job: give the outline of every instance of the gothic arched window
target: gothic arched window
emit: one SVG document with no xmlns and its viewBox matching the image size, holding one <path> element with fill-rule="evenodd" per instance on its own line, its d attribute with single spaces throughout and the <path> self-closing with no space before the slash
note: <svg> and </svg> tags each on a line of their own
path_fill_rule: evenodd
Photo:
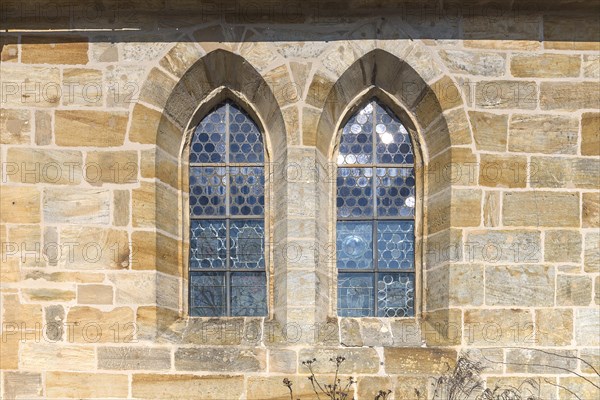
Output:
<svg viewBox="0 0 600 400">
<path fill-rule="evenodd" d="M 265 185 L 264 171 L 265 167 L 264 151 L 262 134 L 256 123 L 240 108 L 229 101 L 220 104 L 205 116 L 195 129 L 191 140 L 189 158 L 189 206 L 190 218 L 189 303 L 191 316 L 261 316 L 267 314 L 267 297 L 265 263 L 264 189 Z"/>
<path fill-rule="evenodd" d="M 338 282 L 338 312 L 339 316 L 356 317 L 378 316 L 383 317 L 414 317 L 415 273 L 414 250 L 415 232 L 415 188 L 414 157 L 410 137 L 404 126 L 391 111 L 373 98 L 347 121 L 342 131 L 337 162 L 337 218 L 336 235 Z"/>
</svg>

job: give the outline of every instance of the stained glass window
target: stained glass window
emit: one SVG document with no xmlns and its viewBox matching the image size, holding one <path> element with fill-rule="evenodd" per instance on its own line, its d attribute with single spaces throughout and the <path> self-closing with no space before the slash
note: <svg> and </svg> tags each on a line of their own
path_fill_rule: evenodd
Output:
<svg viewBox="0 0 600 400">
<path fill-rule="evenodd" d="M 214 108 L 197 126 L 191 140 L 189 160 L 189 201 L 190 223 L 189 300 L 191 316 L 266 316 L 267 306 L 265 259 L 264 198 L 264 150 L 261 132 L 255 122 L 240 108 L 228 100 Z"/>
<path fill-rule="evenodd" d="M 356 317 L 378 316 L 383 317 L 414 317 L 415 275 L 414 248 L 415 210 L 415 190 L 414 157 L 409 134 L 397 117 L 386 107 L 373 99 L 348 120 L 342 131 L 337 162 L 337 226 L 336 233 L 338 284 L 338 312 L 339 316 Z"/>
</svg>

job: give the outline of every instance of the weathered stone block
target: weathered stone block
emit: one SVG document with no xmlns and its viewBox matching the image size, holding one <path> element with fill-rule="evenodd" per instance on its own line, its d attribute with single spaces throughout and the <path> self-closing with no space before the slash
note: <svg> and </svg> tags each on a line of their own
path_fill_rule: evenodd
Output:
<svg viewBox="0 0 600 400">
<path fill-rule="evenodd" d="M 499 115 L 486 112 L 470 111 L 469 114 L 469 118 L 472 126 L 475 143 L 478 150 L 500 151 L 502 152 L 506 151 L 507 141 L 508 119 L 508 115 Z"/>
<path fill-rule="evenodd" d="M 595 399 L 598 395 L 600 384 L 600 380 L 597 376 L 585 377 L 588 379 L 583 379 L 579 377 L 564 376 L 559 378 L 559 399 L 562 400 Z"/>
<path fill-rule="evenodd" d="M 448 366 L 452 367 L 455 363 L 457 356 L 456 351 L 452 349 L 430 348 L 396 348 L 384 347 L 384 367 L 387 374 L 411 375 L 418 374 L 439 374 L 443 373 L 447 370 Z"/>
<path fill-rule="evenodd" d="M 51 188 L 46 188 L 44 196 L 44 219 L 46 223 L 94 224 L 108 224 L 110 221 L 110 191 L 105 189 L 63 188 L 59 189 Z"/>
<path fill-rule="evenodd" d="M 578 231 L 560 230 L 545 231 L 544 250 L 544 260 L 550 262 L 572 262 L 576 263 L 581 261 L 582 240 L 581 235 Z"/>
<path fill-rule="evenodd" d="M 33 341 L 28 341 L 21 344 L 21 362 L 22 368 L 32 370 L 49 370 L 72 371 L 84 371 L 95 370 L 96 364 L 96 352 L 93 346 L 67 345 L 45 342 L 37 343 Z"/>
<path fill-rule="evenodd" d="M 121 146 L 124 142 L 128 119 L 128 114 L 124 112 L 115 112 L 71 110 L 57 110 L 55 113 L 55 140 L 57 145 L 62 146 L 79 146 L 108 147 Z"/>
<path fill-rule="evenodd" d="M 52 305 L 45 307 L 45 321 L 46 323 L 44 327 L 45 337 L 52 342 L 62 341 L 64 336 L 63 335 L 64 331 L 66 330 L 64 325 L 65 315 L 64 307 L 61 305 Z"/>
<path fill-rule="evenodd" d="M 463 342 L 469 345 L 484 347 L 511 346 L 531 346 L 535 343 L 533 319 L 531 311 L 520 309 L 488 309 L 486 310 L 466 310 L 464 313 L 464 319 Z"/>
<path fill-rule="evenodd" d="M 3 381 L 4 387 L 3 392 L 6 399 L 41 397 L 43 393 L 42 375 L 39 373 L 11 371 L 5 371 L 3 374 Z"/>
<path fill-rule="evenodd" d="M 485 186 L 496 187 L 523 188 L 526 186 L 527 178 L 527 158 L 523 156 L 502 155 L 488 154 L 481 154 L 480 158 L 479 179 L 479 184 Z"/>
<path fill-rule="evenodd" d="M 533 349 L 508 349 L 506 353 L 507 372 L 512 373 L 546 374 L 559 373 L 559 371 L 574 371 L 577 367 L 576 351 L 572 350 L 554 350 L 551 352 L 541 351 Z"/>
<path fill-rule="evenodd" d="M 296 351 L 292 350 L 280 349 L 269 349 L 269 373 L 278 373 L 295 374 L 297 371 L 297 367 L 298 363 Z"/>
<path fill-rule="evenodd" d="M 70 246 L 70 251 L 65 250 L 61 252 L 60 265 L 70 269 L 123 269 L 129 267 L 129 253 L 130 255 L 128 235 L 126 231 L 120 230 L 78 226 L 66 226 L 61 231 L 61 243 Z"/>
<path fill-rule="evenodd" d="M 595 109 L 600 101 L 600 83 L 596 82 L 542 82 L 540 85 L 540 108 L 543 110 L 562 110 L 571 111 L 581 109 Z"/>
<path fill-rule="evenodd" d="M 108 151 L 96 152 L 94 151 L 87 154 L 86 163 L 86 178 L 87 182 L 94 186 L 102 185 L 104 183 L 126 184 L 137 183 L 139 166 L 137 151 Z"/>
<path fill-rule="evenodd" d="M 45 107 L 55 107 L 59 105 L 61 94 L 61 87 L 60 72 L 59 68 L 51 67 L 39 67 L 16 65 L 11 65 L 11 63 L 3 63 L 0 66 L 0 75 L 2 75 L 3 85 L 3 91 L 2 106 L 20 108 L 24 106 Z"/>
<path fill-rule="evenodd" d="M 244 376 L 223 376 L 217 375 L 201 376 L 197 375 L 153 374 L 133 374 L 132 385 L 132 391 L 133 397 L 148 399 L 170 399 L 197 398 L 201 392 L 203 399 L 210 400 L 237 399 L 241 396 L 244 390 Z"/>
<path fill-rule="evenodd" d="M 583 76 L 589 78 L 593 78 L 600 79 L 600 56 L 591 54 L 590 55 L 584 54 L 583 57 L 582 69 L 583 71 Z"/>
<path fill-rule="evenodd" d="M 481 81 L 476 83 L 475 90 L 475 105 L 480 108 L 487 109 L 534 109 L 537 107 L 538 87 L 536 83 L 532 81 L 497 80 L 495 81 Z"/>
<path fill-rule="evenodd" d="M 157 294 L 156 281 L 156 274 L 152 272 L 135 271 L 137 272 L 121 272 L 113 274 L 110 278 L 115 287 L 115 300 L 116 304 L 126 304 L 147 305 L 155 303 Z"/>
<path fill-rule="evenodd" d="M 499 226 L 500 222 L 500 216 L 501 212 L 500 207 L 500 199 L 501 193 L 496 191 L 485 191 L 483 199 L 483 220 L 484 226 L 489 227 L 495 227 Z"/>
<path fill-rule="evenodd" d="M 526 266 L 492 266 L 486 267 L 485 285 L 486 291 L 486 305 L 503 306 L 554 306 L 555 276 L 555 270 L 553 267 L 537 265 L 528 265 Z"/>
<path fill-rule="evenodd" d="M 600 186 L 600 159 L 552 157 L 532 157 L 530 165 L 530 183 L 532 187 L 571 188 L 576 188 L 593 189 Z"/>
<path fill-rule="evenodd" d="M 75 185 L 80 183 L 82 179 L 82 155 L 80 151 L 23 148 L 18 147 L 8 148 L 7 156 L 6 175 L 10 181 L 24 183 L 70 184 Z"/>
<path fill-rule="evenodd" d="M 519 54 L 511 57 L 511 72 L 514 77 L 532 77 L 553 78 L 578 77 L 580 73 L 581 59 L 579 55 L 556 54 Z"/>
<path fill-rule="evenodd" d="M 518 114 L 512 116 L 509 125 L 509 140 L 508 147 L 509 151 L 518 152 L 529 152 L 553 154 L 576 154 L 577 150 L 577 141 L 579 125 L 578 121 L 574 118 L 550 115 L 532 115 Z"/>
<path fill-rule="evenodd" d="M 525 192 L 505 192 L 503 198 L 503 221 L 506 226 L 537 226 L 560 227 L 579 227 L 580 223 L 580 218 L 579 193 L 573 193 L 549 192 L 535 191 L 529 191 Z"/>
<path fill-rule="evenodd" d="M 2 194 L 0 197 L 0 221 L 10 223 L 39 223 L 41 218 L 40 205 L 40 193 L 38 189 L 33 187 L 14 186 L 2 185 Z"/>
<path fill-rule="evenodd" d="M 540 346 L 570 346 L 573 338 L 573 310 L 569 309 L 540 309 L 535 311 L 536 337 L 536 344 Z"/>
<path fill-rule="evenodd" d="M 156 219 L 155 212 L 155 189 L 156 191 L 154 183 L 145 182 L 141 182 L 140 187 L 132 190 L 132 225 L 135 227 L 144 227 L 148 228 L 153 227 Z"/>
<path fill-rule="evenodd" d="M 175 369 L 182 371 L 196 371 L 200 370 L 228 372 L 257 372 L 264 371 L 266 367 L 266 350 L 258 348 L 226 348 L 207 347 L 203 348 L 180 348 L 175 351 Z"/>
<path fill-rule="evenodd" d="M 583 113 L 581 120 L 581 154 L 587 156 L 596 156 L 600 155 L 600 113 Z"/>
<path fill-rule="evenodd" d="M 298 360 L 300 363 L 307 360 L 318 359 L 313 365 L 314 373 L 326 374 L 335 372 L 335 363 L 328 361 L 332 358 L 339 356 L 343 356 L 346 360 L 341 366 L 339 372 L 343 374 L 376 373 L 379 371 L 380 359 L 374 348 L 361 347 L 363 348 L 309 348 L 301 349 L 299 353 Z M 299 366 L 299 373 L 307 373 L 308 369 L 304 366 Z"/>
<path fill-rule="evenodd" d="M 590 232 L 585 234 L 584 257 L 584 272 L 596 273 L 600 271 L 600 233 L 596 232 Z"/>
<path fill-rule="evenodd" d="M 31 36 L 22 37 L 22 62 L 29 64 L 38 64 L 42 63 L 49 64 L 88 64 L 88 39 L 83 36 L 59 36 L 55 35 L 49 36 Z"/>
<path fill-rule="evenodd" d="M 63 92 L 62 101 L 63 105 L 69 106 L 73 105 L 84 106 L 90 106 L 103 107 L 103 99 L 102 72 L 99 70 L 75 68 L 68 68 L 63 71 L 63 84 L 62 88 Z"/>
<path fill-rule="evenodd" d="M 536 263 L 541 262 L 542 258 L 541 249 L 541 236 L 539 231 L 529 230 L 476 230 L 468 233 L 465 242 L 465 259 L 470 262 L 477 261 L 481 261 L 489 263 Z"/>
<path fill-rule="evenodd" d="M 31 125 L 31 112 L 28 110 L 22 110 L 4 109 L 3 107 L 0 111 L 0 143 L 4 144 L 30 144 Z"/>
<path fill-rule="evenodd" d="M 442 50 L 438 53 L 445 62 L 450 71 L 456 73 L 464 73 L 472 75 L 491 76 L 500 76 L 504 75 L 505 69 L 505 57 L 502 53 L 484 52 L 465 51 L 459 50 Z"/>
<path fill-rule="evenodd" d="M 578 346 L 600 346 L 600 337 L 598 333 L 600 330 L 600 309 L 596 308 L 584 308 L 575 310 L 575 321 L 574 325 L 575 335 L 575 341 Z"/>
<path fill-rule="evenodd" d="M 130 208 L 130 199 L 131 195 L 129 190 L 113 190 L 113 224 L 116 226 L 128 226 L 131 213 Z"/>
<path fill-rule="evenodd" d="M 106 370 L 159 370 L 170 369 L 171 365 L 171 353 L 169 348 L 128 347 L 98 347 L 98 368 Z"/>
<path fill-rule="evenodd" d="M 47 288 L 33 288 L 31 289 L 24 289 L 22 294 L 24 299 L 28 302 L 41 302 L 45 301 L 52 302 L 69 302 L 75 299 L 76 295 L 74 290 L 67 290 Z"/>
<path fill-rule="evenodd" d="M 589 305 L 592 299 L 592 281 L 590 277 L 578 275 L 567 275 L 559 274 L 557 277 L 557 291 L 556 296 L 557 306 L 585 306 Z"/>
<path fill-rule="evenodd" d="M 44 145 L 48 145 L 52 143 L 53 139 L 53 132 L 52 117 L 51 112 L 47 111 L 40 110 L 36 110 L 35 115 L 35 143 L 40 146 Z"/>
<path fill-rule="evenodd" d="M 67 315 L 67 323 L 75 323 L 72 333 L 72 341 L 79 343 L 127 343 L 132 341 L 135 328 L 133 320 L 134 316 L 132 309 L 127 307 L 119 307 L 109 311 L 103 311 L 96 308 L 84 306 L 77 306 L 70 309 Z"/>
<path fill-rule="evenodd" d="M 96 284 L 92 285 L 77 285 L 77 300 L 78 304 L 113 304 L 113 290 L 112 286 L 106 285 L 101 285 Z"/>
<path fill-rule="evenodd" d="M 67 372 L 52 371 L 46 373 L 46 395 L 51 398 L 126 398 L 128 395 L 129 379 L 127 374 L 98 374 Z"/>
</svg>

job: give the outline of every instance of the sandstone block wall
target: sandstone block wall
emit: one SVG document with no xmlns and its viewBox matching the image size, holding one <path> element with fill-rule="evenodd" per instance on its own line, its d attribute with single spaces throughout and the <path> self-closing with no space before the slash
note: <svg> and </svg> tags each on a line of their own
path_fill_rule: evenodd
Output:
<svg viewBox="0 0 600 400">
<path fill-rule="evenodd" d="M 487 387 L 516 385 L 529 377 L 540 383 L 542 399 L 595 399 L 600 393 L 600 249 L 600 43 L 597 15 L 576 9 L 507 9 L 491 15 L 481 2 L 454 15 L 435 9 L 365 1 L 349 14 L 343 7 L 290 15 L 276 8 L 246 15 L 239 8 L 227 13 L 133 13 L 109 7 L 88 15 L 78 8 L 49 19 L 46 8 L 6 8 L 7 31 L 1 33 L 0 185 L 0 335 L 1 398 L 128 398 L 289 399 L 281 379 L 290 377 L 300 398 L 313 398 L 303 360 L 317 358 L 316 371 L 325 380 L 335 372 L 327 360 L 341 354 L 346 360 L 340 374 L 358 379 L 352 390 L 359 399 L 372 399 L 379 389 L 392 389 L 396 400 L 432 396 L 431 379 L 451 369 L 461 353 L 483 360 Z M 375 95 L 401 115 L 419 150 L 417 247 L 418 311 L 415 319 L 339 318 L 336 314 L 334 217 L 335 149 L 340 125 L 351 109 Z M 269 316 L 262 318 L 187 318 L 187 136 L 205 112 L 225 97 L 236 100 L 262 125 L 269 158 L 268 203 Z"/>
</svg>

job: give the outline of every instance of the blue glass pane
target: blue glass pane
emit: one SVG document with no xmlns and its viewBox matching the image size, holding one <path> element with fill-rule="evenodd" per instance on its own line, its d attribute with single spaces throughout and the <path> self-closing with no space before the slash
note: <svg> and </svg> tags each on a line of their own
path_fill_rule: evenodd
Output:
<svg viewBox="0 0 600 400">
<path fill-rule="evenodd" d="M 373 146 L 373 106 L 370 102 L 356 114 L 348 120 L 343 129 L 338 156 L 338 165 L 349 164 L 367 164 L 372 162 Z"/>
<path fill-rule="evenodd" d="M 201 272 L 203 273 L 192 272 L 190 275 L 190 314 L 193 316 L 224 316 L 226 313 L 226 300 L 225 273 L 209 272 Z"/>
<path fill-rule="evenodd" d="M 262 163 L 264 162 L 262 137 L 259 128 L 249 116 L 235 104 L 230 103 L 229 116 L 230 152 L 229 161 L 237 163 Z"/>
<path fill-rule="evenodd" d="M 337 269 L 371 269 L 373 266 L 373 243 L 372 239 L 373 233 L 373 227 L 372 222 L 338 222 L 336 231 L 337 265 Z"/>
<path fill-rule="evenodd" d="M 231 274 L 231 316 L 262 316 L 266 315 L 267 309 L 266 280 L 266 274 L 263 272 L 237 272 Z"/>
<path fill-rule="evenodd" d="M 376 176 L 377 194 L 377 212 L 379 216 L 391 216 L 414 217 L 415 203 L 415 180 L 413 168 L 377 168 Z"/>
<path fill-rule="evenodd" d="M 377 237 L 378 269 L 414 269 L 414 221 L 379 221 L 377 227 Z"/>
<path fill-rule="evenodd" d="M 265 267 L 264 252 L 264 242 L 265 238 L 264 229 L 264 221 L 260 220 L 230 220 L 230 250 L 231 268 L 249 269 Z"/>
<path fill-rule="evenodd" d="M 231 215 L 235 215 L 260 216 L 264 215 L 264 167 L 230 167 L 230 211 Z"/>
<path fill-rule="evenodd" d="M 377 162 L 384 164 L 412 164 L 414 160 L 410 138 L 407 131 L 398 118 L 381 105 L 374 102 L 376 116 L 375 121 Z"/>
<path fill-rule="evenodd" d="M 377 284 L 378 312 L 378 317 L 409 317 L 414 316 L 414 274 L 410 273 L 381 273 L 379 277 Z"/>
<path fill-rule="evenodd" d="M 337 213 L 338 217 L 364 217 L 373 215 L 373 197 L 372 182 L 373 168 L 338 168 L 337 177 Z"/>
<path fill-rule="evenodd" d="M 374 274 L 368 273 L 338 273 L 338 315 L 348 317 L 360 317 L 373 316 L 374 312 Z"/>
<path fill-rule="evenodd" d="M 189 201 L 190 207 L 190 215 L 197 217 L 203 216 L 226 215 L 226 204 L 225 200 L 226 192 L 226 167 L 191 167 L 189 175 L 190 189 Z"/>
<path fill-rule="evenodd" d="M 199 124 L 196 128 L 191 141 L 190 158 L 190 163 L 210 163 L 225 162 L 226 138 L 225 134 L 226 128 L 226 105 L 222 104 L 209 113 Z"/>
<path fill-rule="evenodd" d="M 226 221 L 200 220 L 191 220 L 190 227 L 190 269 L 213 268 L 226 268 Z"/>
</svg>

